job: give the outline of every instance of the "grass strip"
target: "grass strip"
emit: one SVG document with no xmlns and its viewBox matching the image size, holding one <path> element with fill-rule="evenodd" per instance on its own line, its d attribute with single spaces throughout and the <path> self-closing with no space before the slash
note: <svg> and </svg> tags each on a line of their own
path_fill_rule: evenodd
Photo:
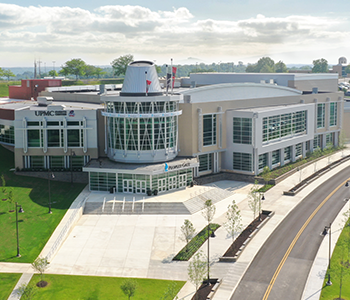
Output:
<svg viewBox="0 0 350 300">
<path fill-rule="evenodd" d="M 325 278 L 320 298 L 322 300 L 328 300 L 339 299 L 341 289 L 341 299 L 350 299 L 350 246 L 350 226 L 345 226 L 342 231 L 341 235 L 340 235 L 333 253 L 331 259 L 331 267 L 330 272 L 332 285 L 327 287 L 326 283 L 328 279 L 328 276 Z M 350 221 L 348 219 L 348 224 Z"/>
<path fill-rule="evenodd" d="M 11 293 L 18 281 L 22 274 L 18 273 L 0 273 L 0 299 L 8 299 Z"/>
<path fill-rule="evenodd" d="M 37 292 L 33 299 L 57 300 L 72 299 L 97 299 L 101 300 L 118 299 L 128 299 L 119 287 L 126 278 L 112 277 L 86 276 L 58 275 L 46 274 L 44 280 L 48 282 L 48 285 L 44 288 L 37 288 Z M 176 295 L 185 283 L 185 281 L 176 281 L 149 279 L 144 279 L 134 278 L 137 284 L 136 292 L 132 299 L 137 300 L 162 299 L 171 286 L 174 288 Z M 40 275 L 36 273 L 33 277 L 31 282 L 35 284 L 40 281 Z"/>
<path fill-rule="evenodd" d="M 173 259 L 173 261 L 188 261 L 198 250 L 204 243 L 207 240 L 208 236 L 208 226 L 206 226 L 194 237 L 193 237 L 189 243 L 185 245 L 185 246 Z M 210 223 L 210 235 L 213 230 L 214 232 L 221 226 L 218 224 L 214 223 Z"/>
</svg>

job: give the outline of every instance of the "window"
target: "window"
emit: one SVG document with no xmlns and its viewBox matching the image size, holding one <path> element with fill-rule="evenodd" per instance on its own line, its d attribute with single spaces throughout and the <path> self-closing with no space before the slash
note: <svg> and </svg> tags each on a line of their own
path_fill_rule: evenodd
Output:
<svg viewBox="0 0 350 300">
<path fill-rule="evenodd" d="M 252 171 L 252 154 L 248 153 L 243 153 L 233 152 L 233 169 L 236 170 L 248 171 Z"/>
<path fill-rule="evenodd" d="M 34 130 L 29 130 L 27 131 L 28 147 L 43 147 L 43 136 L 42 131 L 41 129 L 38 129 Z"/>
<path fill-rule="evenodd" d="M 204 115 L 203 118 L 203 145 L 205 146 L 216 145 L 216 115 Z"/>
<path fill-rule="evenodd" d="M 284 160 L 285 162 L 290 161 L 291 157 L 291 147 L 287 147 L 285 148 L 284 149 Z"/>
<path fill-rule="evenodd" d="M 295 134 L 307 134 L 307 111 L 299 111 L 285 114 L 266 117 L 263 118 L 263 126 L 262 130 L 263 136 L 263 142 L 280 138 L 285 137 L 291 136 Z"/>
<path fill-rule="evenodd" d="M 325 104 L 323 103 L 319 103 L 321 104 L 317 104 L 317 128 L 323 128 L 325 125 Z"/>
<path fill-rule="evenodd" d="M 14 126 L 12 126 L 4 125 L 0 124 L 0 142 L 10 144 L 14 144 Z"/>
<path fill-rule="evenodd" d="M 212 166 L 212 154 L 210 153 L 202 155 L 200 155 L 198 156 L 199 162 L 199 172 L 211 171 L 212 169 L 211 164 Z"/>
<path fill-rule="evenodd" d="M 272 152 L 272 165 L 275 165 L 280 163 L 280 151 L 279 149 Z"/>
<path fill-rule="evenodd" d="M 320 148 L 321 150 L 322 146 L 322 135 L 316 135 L 314 136 L 313 147 L 315 149 Z"/>
<path fill-rule="evenodd" d="M 50 164 L 50 168 L 63 168 L 65 167 L 64 162 L 64 156 L 50 156 L 49 158 Z"/>
<path fill-rule="evenodd" d="M 49 129 L 51 130 L 47 130 L 47 135 L 48 147 L 59 147 L 61 146 L 60 139 L 60 130 L 58 129 Z"/>
<path fill-rule="evenodd" d="M 298 143 L 300 144 L 296 144 L 296 153 L 295 157 L 298 158 L 302 156 L 302 143 Z"/>
<path fill-rule="evenodd" d="M 78 129 L 68 129 L 67 131 L 68 143 L 68 147 L 80 147 L 81 143 L 80 142 L 80 130 Z"/>
<path fill-rule="evenodd" d="M 267 155 L 269 154 L 265 153 L 260 155 L 259 156 L 259 170 L 265 168 L 263 167 L 267 166 Z"/>
<path fill-rule="evenodd" d="M 336 126 L 337 124 L 337 103 L 335 102 L 331 102 L 330 105 L 330 126 Z"/>
<path fill-rule="evenodd" d="M 333 145 L 333 133 L 327 133 L 326 136 L 326 146 L 328 147 L 332 147 Z"/>
<path fill-rule="evenodd" d="M 114 173 L 107 173 L 91 172 L 89 173 L 90 181 L 90 190 L 105 191 L 109 191 L 110 189 L 111 188 L 116 186 L 116 174 Z"/>
<path fill-rule="evenodd" d="M 244 144 L 251 144 L 252 142 L 252 119 L 250 118 L 233 118 L 233 143 Z"/>
<path fill-rule="evenodd" d="M 34 169 L 39 169 L 44 168 L 44 158 L 46 157 L 42 156 L 30 156 L 30 167 Z"/>
</svg>

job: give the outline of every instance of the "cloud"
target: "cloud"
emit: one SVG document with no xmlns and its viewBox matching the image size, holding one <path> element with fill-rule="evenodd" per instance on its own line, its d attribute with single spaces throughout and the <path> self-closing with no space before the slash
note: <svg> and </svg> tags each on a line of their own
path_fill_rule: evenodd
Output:
<svg viewBox="0 0 350 300">
<path fill-rule="evenodd" d="M 146 56 L 162 54 L 173 55 L 180 53 L 182 57 L 194 55 L 206 57 L 215 56 L 232 56 L 263 55 L 268 53 L 288 51 L 292 48 L 302 52 L 305 48 L 310 49 L 316 45 L 316 49 L 323 47 L 330 48 L 332 43 L 336 42 L 340 46 L 347 45 L 350 36 L 349 32 L 342 31 L 349 20 L 335 17 L 291 16 L 280 18 L 260 15 L 247 19 L 235 21 L 228 20 L 198 19 L 185 7 L 175 8 L 170 11 L 153 11 L 147 7 L 126 5 L 111 5 L 98 7 L 93 12 L 79 8 L 61 7 L 31 6 L 25 7 L 12 4 L 0 4 L 0 53 L 41 53 L 41 56 L 66 53 L 67 61 L 72 54 L 91 54 L 95 56 L 107 54 L 110 58 L 128 53 L 135 53 Z"/>
</svg>

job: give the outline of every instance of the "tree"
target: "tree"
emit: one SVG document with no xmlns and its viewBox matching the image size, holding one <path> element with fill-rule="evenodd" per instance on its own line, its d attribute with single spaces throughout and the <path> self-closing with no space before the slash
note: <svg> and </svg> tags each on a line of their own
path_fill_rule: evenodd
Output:
<svg viewBox="0 0 350 300">
<path fill-rule="evenodd" d="M 313 63 L 312 73 L 327 73 L 328 71 L 328 61 L 326 59 L 322 58 L 320 59 L 314 60 Z"/>
<path fill-rule="evenodd" d="M 167 287 L 167 288 L 163 296 L 163 297 L 160 298 L 160 300 L 176 300 L 179 298 L 176 296 L 178 292 L 178 287 L 176 283 L 172 281 Z"/>
<path fill-rule="evenodd" d="M 250 191 L 248 195 L 249 198 L 248 203 L 249 208 L 253 211 L 254 219 L 256 218 L 256 214 L 259 212 L 260 215 L 261 207 L 261 200 L 260 202 L 261 193 L 259 192 L 259 188 L 258 183 L 256 180 Z"/>
<path fill-rule="evenodd" d="M 281 61 L 280 61 L 276 63 L 275 66 L 275 72 L 280 73 L 287 73 L 288 71 L 288 70 L 285 64 Z"/>
<path fill-rule="evenodd" d="M 350 74 L 350 65 L 349 65 L 347 66 L 346 66 L 345 70 L 344 70 L 346 74 Z"/>
<path fill-rule="evenodd" d="M 188 268 L 188 273 L 189 281 L 193 284 L 195 285 L 196 291 L 197 292 L 202 282 L 203 282 L 207 267 L 207 262 L 205 261 L 203 253 L 200 250 L 193 258 L 190 262 Z"/>
<path fill-rule="evenodd" d="M 33 269 L 39 273 L 40 273 L 41 281 L 37 285 L 43 287 L 47 285 L 47 283 L 48 282 L 44 281 L 44 273 L 48 267 L 48 261 L 46 257 L 42 258 L 43 257 L 39 257 L 31 264 L 33 268 Z"/>
<path fill-rule="evenodd" d="M 262 177 L 265 183 L 265 185 L 267 185 L 271 179 L 272 175 L 271 177 L 271 174 L 270 170 L 268 166 L 266 166 L 263 168 L 263 172 L 261 173 L 261 177 Z"/>
<path fill-rule="evenodd" d="M 30 300 L 34 297 L 37 292 L 37 287 L 33 284 L 29 283 L 29 284 L 22 283 L 24 284 L 20 285 L 17 291 L 17 295 L 18 295 L 20 299 L 25 300 Z"/>
<path fill-rule="evenodd" d="M 193 237 L 195 233 L 195 229 L 191 221 L 185 218 L 184 223 L 181 227 L 182 236 L 182 240 L 186 242 L 186 252 L 188 251 L 187 247 L 189 242 Z"/>
<path fill-rule="evenodd" d="M 3 74 L 3 70 L 4 69 L 0 68 L 0 77 L 1 77 L 5 76 Z"/>
<path fill-rule="evenodd" d="M 130 298 L 134 296 L 137 288 L 137 282 L 135 280 L 131 279 L 127 279 L 125 280 L 124 280 L 120 286 L 120 287 L 123 292 L 128 298 L 130 300 Z"/>
<path fill-rule="evenodd" d="M 212 200 L 206 200 L 204 204 L 204 206 L 202 212 L 203 217 L 204 217 L 208 224 L 209 227 L 210 225 L 210 223 L 213 219 L 216 211 L 216 207 L 215 206 L 212 202 Z M 209 229 L 210 231 L 210 228 Z"/>
<path fill-rule="evenodd" d="M 64 66 L 62 66 L 62 70 L 60 70 L 60 73 L 66 76 L 69 74 L 75 75 L 77 81 L 79 76 L 83 76 L 85 73 L 86 63 L 81 59 L 73 59 L 71 60 L 66 62 Z"/>
<path fill-rule="evenodd" d="M 91 77 L 96 74 L 96 70 L 95 66 L 91 65 L 86 65 L 85 68 L 84 72 L 88 79 L 89 77 L 90 75 Z"/>
<path fill-rule="evenodd" d="M 267 57 L 263 57 L 259 59 L 257 63 L 248 65 L 246 69 L 246 72 L 265 73 L 271 73 L 275 72 L 275 64 L 273 60 L 271 58 Z"/>
<path fill-rule="evenodd" d="M 15 74 L 9 69 L 3 69 L 2 71 L 2 75 L 3 77 L 7 77 L 7 81 L 11 80 L 10 79 L 10 77 L 15 77 Z"/>
<path fill-rule="evenodd" d="M 224 224 L 224 226 L 232 240 L 234 240 L 235 236 L 235 234 L 241 230 L 242 228 L 240 211 L 234 200 L 233 200 L 231 205 L 228 206 L 228 209 L 226 213 L 226 217 L 227 221 Z"/>
<path fill-rule="evenodd" d="M 58 72 L 57 74 L 56 70 L 51 70 L 48 72 L 49 76 L 54 77 L 54 78 L 58 76 Z"/>
<path fill-rule="evenodd" d="M 134 60 L 133 55 L 129 54 L 123 56 L 121 56 L 111 62 L 112 67 L 114 70 L 114 75 L 120 76 L 121 75 L 125 75 L 127 68 L 128 65 Z"/>
<path fill-rule="evenodd" d="M 99 76 L 106 74 L 105 70 L 104 72 L 103 69 L 99 67 L 95 67 L 95 75 L 99 78 L 101 77 Z"/>
</svg>

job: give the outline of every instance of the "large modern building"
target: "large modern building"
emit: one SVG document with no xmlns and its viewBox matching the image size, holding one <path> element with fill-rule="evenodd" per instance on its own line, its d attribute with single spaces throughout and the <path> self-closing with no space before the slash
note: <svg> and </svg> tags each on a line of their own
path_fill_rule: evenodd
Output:
<svg viewBox="0 0 350 300">
<path fill-rule="evenodd" d="M 271 169 L 299 159 L 316 148 L 324 148 L 331 144 L 338 145 L 343 121 L 343 93 L 338 91 L 338 74 L 247 74 L 223 73 L 191 74 L 190 78 L 182 79 L 182 87 L 168 91 L 160 86 L 153 62 L 137 61 L 129 64 L 123 86 L 110 85 L 102 89 L 98 87 L 70 88 L 48 88 L 37 101 L 23 101 L 3 103 L 0 108 L 1 142 L 15 149 L 15 166 L 21 170 L 70 170 L 74 166 L 89 174 L 89 190 L 144 194 L 157 194 L 190 186 L 199 177 L 222 172 L 253 176 L 259 174 L 266 165 Z"/>
</svg>

